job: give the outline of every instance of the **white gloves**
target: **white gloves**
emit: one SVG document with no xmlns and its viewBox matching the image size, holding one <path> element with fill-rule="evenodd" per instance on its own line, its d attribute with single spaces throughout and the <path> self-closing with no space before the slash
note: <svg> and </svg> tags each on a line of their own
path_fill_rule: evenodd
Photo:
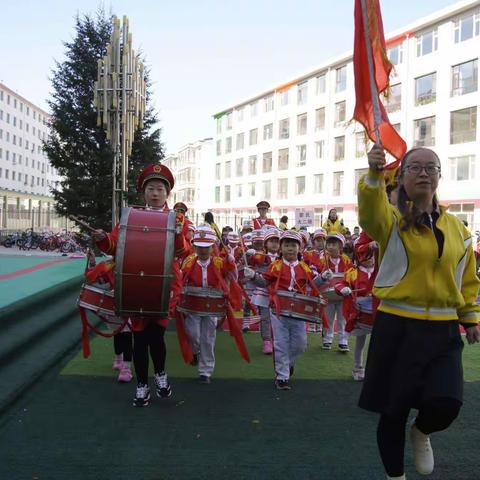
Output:
<svg viewBox="0 0 480 480">
<path fill-rule="evenodd" d="M 343 296 L 347 296 L 351 295 L 352 291 L 350 287 L 343 287 L 340 291 L 340 292 L 342 295 Z"/>
<path fill-rule="evenodd" d="M 253 279 L 255 276 L 255 271 L 252 269 L 248 267 L 245 267 L 244 271 L 244 275 L 246 279 Z"/>
<path fill-rule="evenodd" d="M 333 272 L 329 269 L 328 269 L 321 273 L 321 277 L 323 280 L 327 280 L 327 281 L 333 278 Z"/>
<path fill-rule="evenodd" d="M 247 250 L 246 251 L 246 255 L 251 256 L 256 254 L 256 250 L 254 249 L 249 249 Z"/>
</svg>

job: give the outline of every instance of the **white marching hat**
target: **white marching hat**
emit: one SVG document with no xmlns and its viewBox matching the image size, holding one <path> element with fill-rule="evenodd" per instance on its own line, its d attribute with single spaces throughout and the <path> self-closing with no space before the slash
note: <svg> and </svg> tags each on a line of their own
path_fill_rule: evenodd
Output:
<svg viewBox="0 0 480 480">
<path fill-rule="evenodd" d="M 193 246 L 206 247 L 213 246 L 217 240 L 217 236 L 214 230 L 208 225 L 199 225 L 195 230 L 192 242 Z"/>
</svg>

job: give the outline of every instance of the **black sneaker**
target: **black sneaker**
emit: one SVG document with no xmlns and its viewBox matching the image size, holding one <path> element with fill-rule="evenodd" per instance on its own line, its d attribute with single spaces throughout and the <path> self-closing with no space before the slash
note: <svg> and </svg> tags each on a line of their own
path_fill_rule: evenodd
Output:
<svg viewBox="0 0 480 480">
<path fill-rule="evenodd" d="M 205 384 L 210 384 L 211 382 L 211 380 L 209 376 L 204 375 L 200 375 L 199 380 L 200 378 L 200 383 Z"/>
<path fill-rule="evenodd" d="M 292 377 L 294 373 L 294 365 L 291 365 L 289 370 L 289 374 L 291 378 Z"/>
<path fill-rule="evenodd" d="M 133 405 L 136 407 L 145 407 L 149 405 L 150 399 L 150 390 L 148 386 L 144 384 L 138 384 L 136 390 L 135 396 L 133 400 Z"/>
<path fill-rule="evenodd" d="M 350 351 L 349 348 L 348 344 L 339 344 L 339 346 L 338 347 L 340 352 L 345 353 L 349 352 Z"/>
<path fill-rule="evenodd" d="M 168 380 L 166 372 L 161 374 L 154 374 L 154 380 L 156 389 L 156 393 L 159 398 L 169 398 L 172 394 L 172 390 Z"/>
<path fill-rule="evenodd" d="M 193 358 L 191 362 L 190 363 L 191 366 L 198 366 L 199 358 L 199 356 L 196 352 L 194 355 L 193 353 Z"/>
<path fill-rule="evenodd" d="M 248 333 L 249 331 L 249 327 L 243 327 L 242 330 L 243 333 Z"/>
<path fill-rule="evenodd" d="M 288 380 L 280 380 L 276 379 L 275 382 L 275 386 L 277 390 L 291 390 Z"/>
<path fill-rule="evenodd" d="M 333 344 L 326 342 L 324 342 L 322 346 L 322 349 L 325 350 L 331 350 L 331 345 Z"/>
</svg>

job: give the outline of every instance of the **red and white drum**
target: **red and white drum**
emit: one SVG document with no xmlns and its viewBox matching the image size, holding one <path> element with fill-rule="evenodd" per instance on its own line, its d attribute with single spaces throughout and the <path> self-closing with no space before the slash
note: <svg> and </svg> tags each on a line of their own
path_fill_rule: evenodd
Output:
<svg viewBox="0 0 480 480">
<path fill-rule="evenodd" d="M 344 277 L 344 273 L 340 272 L 338 273 L 333 273 L 333 277 L 328 281 L 319 287 L 319 292 L 320 290 L 321 295 L 327 299 L 329 303 L 340 302 L 344 298 L 335 291 L 335 285 L 339 283 Z"/>
<path fill-rule="evenodd" d="M 223 291 L 218 289 L 187 286 L 183 288 L 177 307 L 179 311 L 187 314 L 204 315 L 209 315 L 221 317 L 226 316 L 226 303 Z"/>
<path fill-rule="evenodd" d="M 114 316 L 115 314 L 114 295 L 113 290 L 108 289 L 104 289 L 99 286 L 88 284 L 84 284 L 81 289 L 78 301 L 77 302 L 78 306 L 82 307 L 93 312 L 98 315 L 103 316 Z"/>
<path fill-rule="evenodd" d="M 304 295 L 297 292 L 293 292 L 282 290 L 275 292 L 278 297 L 280 308 L 280 316 L 299 318 L 303 320 L 316 322 L 321 321 L 321 307 L 326 304 L 325 300 L 321 297 L 317 297 L 309 295 Z"/>
<path fill-rule="evenodd" d="M 168 313 L 168 307 L 170 296 L 170 284 L 174 275 L 172 269 L 174 254 L 175 226 L 176 218 L 175 211 L 159 211 L 128 207 L 123 209 L 120 224 L 116 251 L 115 288 L 115 309 L 118 316 L 167 317 Z"/>
</svg>

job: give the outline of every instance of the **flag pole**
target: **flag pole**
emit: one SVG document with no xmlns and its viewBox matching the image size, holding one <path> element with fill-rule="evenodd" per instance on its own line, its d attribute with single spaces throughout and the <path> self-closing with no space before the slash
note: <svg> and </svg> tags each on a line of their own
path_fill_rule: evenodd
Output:
<svg viewBox="0 0 480 480">
<path fill-rule="evenodd" d="M 379 130 L 379 126 L 382 122 L 379 100 L 379 96 L 376 84 L 371 41 L 369 34 L 367 4 L 367 0 L 361 0 L 362 12 L 365 40 L 365 44 L 367 52 L 367 56 L 370 85 L 371 96 L 374 118 L 374 128 L 376 140 L 375 145 L 381 145 Z"/>
</svg>

